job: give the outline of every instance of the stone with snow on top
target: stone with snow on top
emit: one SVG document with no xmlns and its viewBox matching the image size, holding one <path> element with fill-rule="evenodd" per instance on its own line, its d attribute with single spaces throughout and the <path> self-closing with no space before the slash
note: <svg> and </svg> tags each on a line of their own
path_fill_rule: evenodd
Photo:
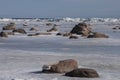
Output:
<svg viewBox="0 0 120 80">
<path fill-rule="evenodd" d="M 43 72 L 56 73 L 65 73 L 73 70 L 78 68 L 78 65 L 76 60 L 72 59 L 68 59 L 66 60 L 62 60 L 55 64 L 44 66 L 42 73 Z M 45 70 L 45 68 L 46 68 L 46 69 Z"/>
</svg>

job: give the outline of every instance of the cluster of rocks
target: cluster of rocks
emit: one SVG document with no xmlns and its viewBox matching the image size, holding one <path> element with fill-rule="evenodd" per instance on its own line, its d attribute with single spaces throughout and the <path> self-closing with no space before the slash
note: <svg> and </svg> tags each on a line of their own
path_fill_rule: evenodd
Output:
<svg viewBox="0 0 120 80">
<path fill-rule="evenodd" d="M 58 33 L 55 35 L 60 36 L 69 37 L 69 39 L 78 39 L 79 35 L 83 36 L 81 37 L 92 38 L 109 38 L 109 36 L 99 32 L 93 32 L 91 27 L 89 27 L 91 26 L 85 23 L 79 23 L 77 26 L 76 24 L 74 28 L 73 26 L 73 29 L 68 33 Z"/>
<path fill-rule="evenodd" d="M 7 24 L 7 25 L 3 27 L 3 30 L 12 30 L 16 29 L 16 27 L 15 23 L 11 23 Z"/>
<path fill-rule="evenodd" d="M 17 33 L 26 34 L 28 33 L 24 30 L 26 29 L 20 28 L 16 28 L 16 24 L 14 23 L 10 23 L 8 24 L 1 29 L 4 31 L 0 32 L 0 37 L 8 37 L 8 35 L 14 35 L 14 33 Z M 55 27 L 58 25 L 52 25 L 54 26 L 50 29 L 46 31 L 48 32 L 40 33 L 36 32 L 38 33 L 28 34 L 28 36 L 32 36 L 45 35 L 51 35 L 50 31 L 51 32 L 57 31 L 59 30 Z M 39 31 L 39 29 L 35 27 L 33 27 L 28 30 L 30 31 Z M 50 25 L 49 23 L 48 25 Z"/>
<path fill-rule="evenodd" d="M 8 37 L 8 35 L 14 35 L 16 33 L 26 34 L 28 33 L 24 30 L 26 29 L 20 28 L 16 28 L 16 24 L 14 23 L 10 23 L 5 26 L 3 26 L 2 31 L 0 33 L 0 37 Z M 34 27 L 30 28 L 30 31 L 38 31 L 38 29 Z M 40 34 L 38 33 L 34 33 L 36 34 L 30 34 L 27 36 L 35 36 Z"/>
<path fill-rule="evenodd" d="M 116 26 L 111 29 L 117 30 L 120 30 L 120 26 Z"/>
<path fill-rule="evenodd" d="M 78 39 L 78 35 L 80 35 L 84 37 L 91 38 L 106 38 L 110 37 L 102 33 L 97 32 L 93 32 L 91 27 L 85 23 L 79 23 L 78 25 L 74 25 L 76 26 L 68 33 L 57 33 L 56 35 L 58 36 L 69 37 L 69 39 Z M 15 35 L 13 34 L 17 32 L 18 33 L 27 34 L 27 32 L 22 28 L 16 28 L 16 27 L 15 23 L 9 23 L 9 24 L 3 27 L 3 31 L 0 33 L 0 37 L 8 37 L 8 35 Z M 32 36 L 45 35 L 51 35 L 50 31 L 51 32 L 55 32 L 58 31 L 57 27 L 56 26 L 58 25 L 54 24 L 52 28 L 46 31 L 48 32 L 44 33 L 40 33 L 28 34 L 28 36 Z M 32 31 L 38 31 L 38 29 L 34 27 L 33 27 L 28 30 Z M 4 32 L 4 30 L 12 30 L 12 32 Z M 52 25 L 49 23 L 47 24 L 45 25 Z"/>
<path fill-rule="evenodd" d="M 57 33 L 56 35 L 58 36 L 69 37 L 69 39 L 78 39 L 78 35 L 73 34 L 69 33 L 65 32 L 67 33 Z"/>
<path fill-rule="evenodd" d="M 15 23 L 10 23 L 8 24 L 2 28 L 2 31 L 0 33 L 0 37 L 8 37 L 8 35 L 14 35 L 14 33 L 12 32 L 6 32 L 3 30 L 14 30 L 16 27 Z"/>
<path fill-rule="evenodd" d="M 97 32 L 93 32 L 91 27 L 86 24 L 87 23 L 79 23 L 78 25 L 74 25 L 76 26 L 69 32 L 72 34 L 82 35 L 83 37 L 92 38 L 107 38 L 110 37 L 102 33 Z"/>
<path fill-rule="evenodd" d="M 45 73 L 64 73 L 65 76 L 76 77 L 80 77 L 91 78 L 95 78 L 99 77 L 98 73 L 93 69 L 83 68 L 78 68 L 78 64 L 76 60 L 72 59 L 68 59 L 66 60 L 62 60 L 57 63 L 50 65 L 43 65 L 43 69 L 42 72 Z"/>
<path fill-rule="evenodd" d="M 10 23 L 8 24 L 2 28 L 2 32 L 0 32 L 0 37 L 8 37 L 8 35 L 15 35 L 13 34 L 17 32 L 18 33 L 26 34 L 27 33 L 24 29 L 20 28 L 18 29 L 16 28 L 16 24 L 14 23 Z"/>
</svg>

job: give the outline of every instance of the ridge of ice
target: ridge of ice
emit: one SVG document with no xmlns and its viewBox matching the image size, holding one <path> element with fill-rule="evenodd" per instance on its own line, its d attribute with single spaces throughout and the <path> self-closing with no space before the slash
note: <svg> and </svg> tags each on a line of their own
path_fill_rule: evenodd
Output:
<svg viewBox="0 0 120 80">
<path fill-rule="evenodd" d="M 72 22 L 96 22 L 94 23 L 99 22 L 120 22 L 120 18 L 73 18 L 67 17 L 65 18 L 59 19 L 49 18 L 51 19 L 46 18 L 42 19 L 43 18 L 35 18 L 31 19 L 33 18 L 27 19 L 28 18 L 21 19 L 17 18 L 19 19 L 5 18 L 0 18 L 0 22 L 8 22 L 6 21 L 11 22 L 18 21 L 16 22 L 25 21 L 35 21 L 33 22 L 40 21 L 59 21 Z"/>
</svg>

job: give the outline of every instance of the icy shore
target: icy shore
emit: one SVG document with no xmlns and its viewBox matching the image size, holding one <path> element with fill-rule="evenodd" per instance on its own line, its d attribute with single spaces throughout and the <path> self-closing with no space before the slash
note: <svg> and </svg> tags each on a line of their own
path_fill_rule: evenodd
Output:
<svg viewBox="0 0 120 80">
<path fill-rule="evenodd" d="M 113 25 L 107 25 L 103 23 L 94 23 L 91 28 L 95 31 L 102 32 L 107 34 L 111 37 L 107 39 L 89 39 L 81 37 L 77 39 L 70 39 L 66 37 L 58 36 L 54 35 L 57 33 L 52 33 L 52 35 L 43 35 L 31 37 L 27 36 L 27 34 L 21 34 L 11 35 L 7 38 L 0 38 L 0 80 L 80 80 L 78 79 L 85 80 L 120 80 L 119 71 L 120 73 L 120 55 L 119 51 L 120 47 L 120 36 L 119 31 L 114 32 L 114 30 L 112 30 Z M 89 79 L 83 78 L 76 78 L 66 77 L 62 75 L 64 74 L 36 74 L 32 72 L 41 71 L 43 65 L 45 64 L 54 63 L 58 61 L 64 59 L 74 59 L 78 61 L 79 68 L 80 67 L 92 68 L 96 70 L 97 70 L 100 75 L 100 78 Z M 61 21 L 63 22 L 51 22 L 60 25 L 58 28 L 60 32 L 68 32 L 79 22 L 67 22 Z M 45 25 L 48 21 L 43 22 L 29 21 L 28 20 L 29 26 L 25 27 L 23 27 L 27 30 L 35 25 L 39 25 L 37 26 L 41 31 L 45 31 L 50 28 L 50 26 L 48 27 Z M 24 23 L 24 21 L 12 21 L 16 23 L 17 27 L 22 27 L 23 29 L 22 23 Z M 2 21 L 0 25 L 0 29 L 1 28 L 10 21 Z M 27 32 L 30 33 L 35 33 L 33 32 Z"/>
</svg>

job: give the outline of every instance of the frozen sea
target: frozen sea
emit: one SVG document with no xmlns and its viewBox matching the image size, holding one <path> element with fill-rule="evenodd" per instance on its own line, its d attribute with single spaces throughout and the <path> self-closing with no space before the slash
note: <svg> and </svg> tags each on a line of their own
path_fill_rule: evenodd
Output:
<svg viewBox="0 0 120 80">
<path fill-rule="evenodd" d="M 25 22 L 21 21 L 17 22 L 16 20 L 16 26 L 19 28 L 24 28 L 27 32 L 27 34 L 19 34 L 11 35 L 10 34 L 8 38 L 0 38 L 0 80 L 120 80 L 120 30 L 113 30 L 112 28 L 118 24 L 110 25 L 108 24 L 110 23 L 90 23 L 91 25 L 92 30 L 96 32 L 101 32 L 106 34 L 110 37 L 106 39 L 97 39 L 91 38 L 93 39 L 84 38 L 80 36 L 77 36 L 80 38 L 76 39 L 70 39 L 67 37 L 60 36 L 56 36 L 57 32 L 53 32 L 52 35 L 43 35 L 35 36 L 31 37 L 26 35 L 30 33 L 35 33 L 35 31 L 29 31 L 30 28 L 35 26 L 40 30 L 36 32 L 47 32 L 45 31 L 49 29 L 53 26 L 45 26 L 47 25 L 45 24 L 49 22 L 41 22 L 30 21 L 28 22 L 29 26 L 25 26 L 21 25 Z M 73 59 L 77 60 L 79 67 L 82 68 L 82 67 L 96 69 L 100 76 L 100 78 L 88 78 L 90 79 L 84 78 L 74 78 L 63 76 L 63 74 L 46 74 L 38 73 L 40 74 L 34 73 L 34 72 L 43 70 L 42 69 L 43 64 L 50 64 L 60 61 L 58 60 L 63 60 L 66 59 Z M 58 24 L 57 29 L 58 27 L 59 32 L 70 32 L 70 30 L 79 22 L 51 22 L 54 24 Z M 0 30 L 5 25 L 9 23 L 8 21 L 0 22 Z"/>
</svg>

